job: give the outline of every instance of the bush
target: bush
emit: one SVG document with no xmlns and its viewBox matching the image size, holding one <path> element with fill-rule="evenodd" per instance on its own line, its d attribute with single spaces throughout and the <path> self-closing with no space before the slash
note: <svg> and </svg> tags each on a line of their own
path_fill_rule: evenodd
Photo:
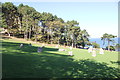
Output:
<svg viewBox="0 0 120 80">
<path fill-rule="evenodd" d="M 115 47 L 114 46 L 110 46 L 110 50 L 111 50 L 115 51 Z M 108 46 L 107 45 L 106 50 L 108 50 Z"/>
<path fill-rule="evenodd" d="M 95 42 L 92 42 L 93 47 L 96 48 L 100 48 L 100 45 Z"/>
</svg>

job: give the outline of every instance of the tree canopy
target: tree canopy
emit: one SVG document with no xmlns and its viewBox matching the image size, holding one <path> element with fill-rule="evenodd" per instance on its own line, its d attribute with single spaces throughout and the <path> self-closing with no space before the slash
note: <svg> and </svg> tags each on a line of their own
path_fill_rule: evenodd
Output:
<svg viewBox="0 0 120 80">
<path fill-rule="evenodd" d="M 69 46 L 75 47 L 79 45 L 83 46 L 84 47 L 89 41 L 89 36 L 90 36 L 86 30 L 85 29 L 83 30 L 80 29 L 79 22 L 78 22 L 74 20 L 69 21 L 65 22 L 62 18 L 60 18 L 57 16 L 50 13 L 44 12 L 41 13 L 35 10 L 34 8 L 27 5 L 20 4 L 19 6 L 15 6 L 13 3 L 9 2 L 4 2 L 6 3 L 2 3 L 2 23 L 3 21 L 2 26 L 3 28 L 7 29 L 9 36 L 13 36 L 20 37 L 26 39 L 42 42 L 54 44 L 63 45 L 63 44 Z"/>
<path fill-rule="evenodd" d="M 106 49 L 110 50 L 110 42 L 114 42 L 113 38 L 117 37 L 117 36 L 110 34 L 105 33 L 104 35 L 103 33 L 103 37 L 102 35 L 101 40 L 103 40 L 103 46 L 107 40 L 108 43 L 108 48 Z"/>
</svg>

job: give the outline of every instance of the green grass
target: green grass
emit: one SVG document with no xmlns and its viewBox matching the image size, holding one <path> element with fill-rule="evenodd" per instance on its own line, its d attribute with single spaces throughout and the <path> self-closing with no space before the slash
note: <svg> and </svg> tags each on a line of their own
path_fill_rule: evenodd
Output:
<svg viewBox="0 0 120 80">
<path fill-rule="evenodd" d="M 74 47 L 73 52 L 74 56 L 68 56 L 68 54 L 69 48 L 63 48 L 67 50 L 59 52 L 58 49 L 50 46 L 45 46 L 45 49 L 44 47 L 43 52 L 39 53 L 37 51 L 37 47 L 42 45 L 38 44 L 35 44 L 34 42 L 33 46 L 28 46 L 28 42 L 26 41 L 22 41 L 14 39 L 3 39 L 2 42 L 2 74 L 3 78 L 92 78 L 119 78 L 120 74 L 120 69 L 118 69 L 118 65 L 120 65 L 118 59 L 118 52 L 111 52 L 105 51 L 105 54 L 102 55 L 101 56 L 97 50 L 97 55 L 96 57 L 92 57 L 92 55 L 90 52 L 89 54 L 87 50 L 79 49 L 75 49 Z M 24 43 L 24 47 L 20 49 L 19 47 L 20 43 Z M 62 48 L 61 46 L 60 48 Z"/>
</svg>

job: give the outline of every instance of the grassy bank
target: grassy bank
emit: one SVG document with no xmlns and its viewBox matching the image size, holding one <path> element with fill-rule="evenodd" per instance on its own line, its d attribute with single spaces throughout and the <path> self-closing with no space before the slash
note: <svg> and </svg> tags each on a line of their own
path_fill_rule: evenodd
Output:
<svg viewBox="0 0 120 80">
<path fill-rule="evenodd" d="M 96 57 L 92 57 L 92 54 L 87 51 L 88 50 L 74 48 L 73 51 L 74 56 L 68 56 L 68 51 L 70 51 L 70 49 L 66 47 L 66 48 L 61 46 L 60 48 L 67 50 L 65 51 L 58 51 L 58 49 L 54 46 L 46 45 L 41 53 L 38 53 L 37 50 L 38 47 L 42 46 L 42 44 L 24 40 L 23 39 L 13 38 L 3 38 L 2 41 L 2 49 L 1 47 L 2 53 L 2 68 L 3 73 L 2 74 L 3 78 L 117 78 L 120 76 L 120 72 L 118 69 L 119 62 L 118 59 L 118 52 L 113 52 L 105 51 L 105 54 L 101 55 L 97 49 L 97 55 Z M 21 48 L 19 48 L 19 46 L 22 43 L 25 45 Z M 28 46 L 29 43 L 32 43 L 33 46 Z"/>
</svg>

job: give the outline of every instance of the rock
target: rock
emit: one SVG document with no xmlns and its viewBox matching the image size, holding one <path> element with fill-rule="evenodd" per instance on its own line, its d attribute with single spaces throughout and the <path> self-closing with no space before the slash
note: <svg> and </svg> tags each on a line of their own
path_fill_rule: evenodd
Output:
<svg viewBox="0 0 120 80">
<path fill-rule="evenodd" d="M 18 47 L 22 48 L 23 46 L 23 44 L 19 44 L 21 45 Z"/>
<path fill-rule="evenodd" d="M 38 52 L 42 52 L 42 47 L 38 47 L 37 53 Z"/>
<path fill-rule="evenodd" d="M 72 51 L 70 51 L 67 53 L 71 56 L 73 56 Z"/>
<path fill-rule="evenodd" d="M 65 49 L 59 49 L 59 51 L 65 51 Z"/>
</svg>

